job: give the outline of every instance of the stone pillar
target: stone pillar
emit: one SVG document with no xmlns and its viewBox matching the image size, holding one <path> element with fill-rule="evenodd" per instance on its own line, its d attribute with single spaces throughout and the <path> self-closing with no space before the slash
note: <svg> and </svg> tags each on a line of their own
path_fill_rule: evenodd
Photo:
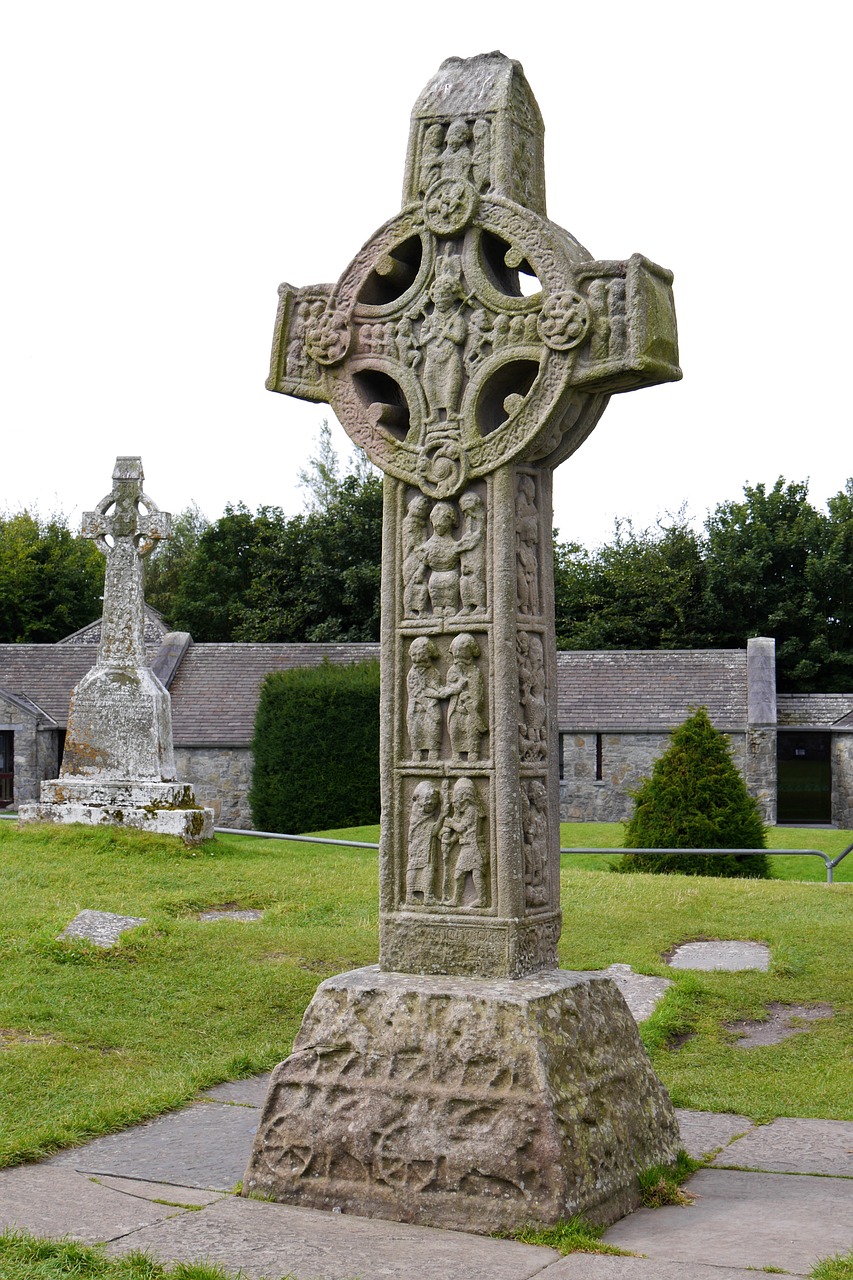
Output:
<svg viewBox="0 0 853 1280">
<path fill-rule="evenodd" d="M 520 66 L 498 53 L 446 61 L 421 95 L 412 116 L 402 210 L 370 239 L 334 286 L 281 287 L 268 389 L 330 404 L 350 435 L 385 473 L 382 591 L 382 790 L 380 965 L 323 983 L 306 1015 L 293 1055 L 276 1070 L 243 1187 L 284 1201 L 473 1230 L 491 1230 L 582 1213 L 608 1221 L 638 1202 L 637 1169 L 676 1158 L 678 1124 L 611 980 L 556 969 L 560 929 L 556 671 L 551 532 L 552 472 L 593 430 L 612 393 L 679 378 L 670 273 L 637 255 L 626 261 L 599 261 L 546 217 L 541 115 Z M 538 279 L 538 291 L 524 294 L 518 273 Z"/>
<path fill-rule="evenodd" d="M 748 707 L 745 764 L 745 780 L 749 791 L 758 801 L 764 822 L 775 825 L 777 809 L 777 721 L 775 639 L 766 637 L 754 637 L 747 640 L 747 697 Z"/>
<path fill-rule="evenodd" d="M 170 515 L 161 512 L 142 489 L 143 473 L 139 457 L 118 457 L 113 474 L 113 488 L 92 512 L 84 514 L 82 534 L 94 540 L 107 560 L 101 633 L 96 664 L 71 692 L 65 747 L 58 779 L 42 782 L 40 803 L 21 807 L 20 820 L 122 825 L 181 836 L 189 844 L 213 836 L 213 811 L 196 806 L 191 787 L 177 782 L 173 750 L 170 695 L 148 664 L 144 641 L 144 594 L 143 561 L 160 539 L 170 537 Z"/>
</svg>

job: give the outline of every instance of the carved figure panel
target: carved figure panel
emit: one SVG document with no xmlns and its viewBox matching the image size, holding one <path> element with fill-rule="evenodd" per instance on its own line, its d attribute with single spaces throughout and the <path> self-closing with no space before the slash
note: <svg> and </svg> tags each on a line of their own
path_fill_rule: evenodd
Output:
<svg viewBox="0 0 853 1280">
<path fill-rule="evenodd" d="M 411 759 L 421 762 L 436 763 L 445 758 L 456 764 L 472 762 L 489 757 L 489 729 L 487 719 L 487 707 L 484 646 L 471 634 L 463 631 L 448 642 L 446 637 L 416 636 L 408 647 L 406 722 Z"/>
<path fill-rule="evenodd" d="M 516 642 L 519 686 L 519 755 L 522 762 L 541 761 L 547 759 L 547 710 L 543 644 L 541 636 L 534 632 L 519 631 Z"/>
<path fill-rule="evenodd" d="M 485 832 L 487 809 L 475 780 L 467 777 L 461 777 L 453 784 L 448 811 L 442 825 L 440 840 L 444 869 L 444 900 L 446 905 L 458 908 L 484 908 L 489 906 L 491 897 L 490 874 L 488 863 L 488 845 Z"/>
<path fill-rule="evenodd" d="M 481 789 L 487 786 L 485 780 L 462 776 L 455 779 L 423 778 L 416 781 L 409 799 L 405 865 L 405 901 L 407 905 L 429 907 L 442 910 L 490 907 L 491 879 L 487 837 L 488 807 Z"/>
<path fill-rule="evenodd" d="M 540 611 L 539 570 L 539 514 L 536 501 L 536 485 L 532 476 L 523 474 L 519 476 L 516 500 L 516 526 L 517 596 L 519 613 L 527 615 L 538 615 Z"/>
<path fill-rule="evenodd" d="M 442 501 L 432 503 L 423 494 L 417 494 L 408 501 L 402 523 L 403 616 L 408 619 L 468 616 L 484 612 L 487 604 L 486 569 L 485 504 L 479 493 L 472 489 L 463 493 L 457 503 Z"/>
<path fill-rule="evenodd" d="M 541 907 L 548 905 L 548 890 L 546 880 L 548 852 L 548 797 L 545 782 L 539 779 L 533 779 L 521 784 L 521 814 L 524 856 L 525 903 L 529 907 Z"/>
</svg>

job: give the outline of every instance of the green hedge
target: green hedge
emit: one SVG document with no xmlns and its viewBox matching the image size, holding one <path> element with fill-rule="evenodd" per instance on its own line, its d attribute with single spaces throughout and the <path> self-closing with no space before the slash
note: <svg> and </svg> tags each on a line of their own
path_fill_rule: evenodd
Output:
<svg viewBox="0 0 853 1280">
<path fill-rule="evenodd" d="M 714 728 L 703 706 L 674 731 L 670 747 L 654 764 L 652 775 L 633 793 L 634 812 L 625 829 L 625 848 L 733 848 L 764 849 L 767 841 L 757 801 L 748 792 L 742 776 L 735 766 L 726 736 Z M 619 870 L 718 876 L 766 878 L 770 875 L 768 859 L 764 854 L 740 856 L 696 856 L 627 854 L 622 860 Z"/>
<path fill-rule="evenodd" d="M 256 829 L 297 833 L 377 823 L 380 811 L 379 778 L 379 663 L 369 661 L 346 666 L 329 664 L 268 674 L 263 682 L 255 721 L 253 778 L 249 798 Z"/>
</svg>

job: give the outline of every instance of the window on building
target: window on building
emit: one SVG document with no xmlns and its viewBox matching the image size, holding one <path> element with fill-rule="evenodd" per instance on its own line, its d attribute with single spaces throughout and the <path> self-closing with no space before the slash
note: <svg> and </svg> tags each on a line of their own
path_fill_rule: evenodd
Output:
<svg viewBox="0 0 853 1280">
<path fill-rule="evenodd" d="M 603 739 L 601 733 L 596 733 L 595 737 L 596 741 L 596 753 L 595 776 L 596 781 L 601 781 L 603 778 Z"/>
<path fill-rule="evenodd" d="M 0 731 L 0 808 L 5 808 L 13 804 L 14 794 L 14 732 L 10 730 Z"/>
</svg>

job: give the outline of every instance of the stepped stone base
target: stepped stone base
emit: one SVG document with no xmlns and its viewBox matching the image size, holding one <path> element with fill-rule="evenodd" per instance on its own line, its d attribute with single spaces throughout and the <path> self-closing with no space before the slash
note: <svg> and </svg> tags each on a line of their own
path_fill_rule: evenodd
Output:
<svg viewBox="0 0 853 1280">
<path fill-rule="evenodd" d="M 116 825 L 176 836 L 190 846 L 213 837 L 214 814 L 212 809 L 197 807 L 191 786 L 179 783 L 102 780 L 95 781 L 60 778 L 42 782 L 40 802 L 21 805 L 19 812 L 19 822 L 81 823 L 87 825 Z"/>
<path fill-rule="evenodd" d="M 260 1193 L 289 1204 L 482 1233 L 509 1229 L 531 1222 L 547 1226 L 578 1213 L 600 1223 L 611 1223 L 639 1205 L 638 1171 L 655 1164 L 673 1165 L 680 1143 L 678 1126 L 669 1098 L 652 1069 L 627 1006 L 613 981 L 596 974 L 553 971 L 515 981 L 386 973 L 370 966 L 322 982 L 307 1010 L 291 1056 L 275 1069 L 243 1186 L 243 1194 Z"/>
</svg>

